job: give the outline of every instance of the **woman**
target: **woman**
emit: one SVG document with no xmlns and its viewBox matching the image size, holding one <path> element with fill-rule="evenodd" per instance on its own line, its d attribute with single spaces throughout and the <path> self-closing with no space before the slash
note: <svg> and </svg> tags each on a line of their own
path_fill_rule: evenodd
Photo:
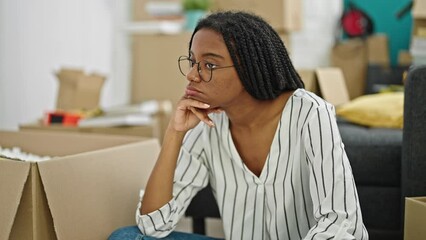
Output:
<svg viewBox="0 0 426 240">
<path fill-rule="evenodd" d="M 179 57 L 179 68 L 188 81 L 184 96 L 179 102 L 165 134 L 162 149 L 147 185 L 136 215 L 138 227 L 120 229 L 113 234 L 110 239 L 121 234 L 133 232 L 136 236 L 164 237 L 168 235 L 170 239 L 185 238 L 197 238 L 202 236 L 172 232 L 175 226 L 196 193 L 210 183 L 221 213 L 226 239 L 368 239 L 368 234 L 363 224 L 357 193 L 351 170 L 337 126 L 333 106 L 312 93 L 303 89 L 303 83 L 292 65 L 282 41 L 272 27 L 259 17 L 245 12 L 218 12 L 210 15 L 198 23 L 189 43 L 189 56 Z"/>
</svg>

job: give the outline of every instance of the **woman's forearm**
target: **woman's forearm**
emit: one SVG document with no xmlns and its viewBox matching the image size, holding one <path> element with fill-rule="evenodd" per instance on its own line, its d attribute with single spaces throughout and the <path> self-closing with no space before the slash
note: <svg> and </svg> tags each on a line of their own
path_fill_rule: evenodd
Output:
<svg viewBox="0 0 426 240">
<path fill-rule="evenodd" d="M 185 133 L 177 131 L 169 127 L 166 132 L 163 141 L 162 148 L 156 163 L 152 171 L 146 187 L 140 210 L 140 214 L 147 214 L 160 208 L 172 199 L 173 183 L 174 174 L 180 149 Z"/>
</svg>

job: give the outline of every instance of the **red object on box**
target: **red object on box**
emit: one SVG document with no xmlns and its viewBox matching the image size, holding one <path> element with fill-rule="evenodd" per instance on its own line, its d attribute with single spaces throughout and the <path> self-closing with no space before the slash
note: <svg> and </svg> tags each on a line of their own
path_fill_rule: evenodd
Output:
<svg viewBox="0 0 426 240">
<path fill-rule="evenodd" d="M 66 126 L 77 126 L 78 122 L 81 118 L 81 115 L 76 114 L 72 113 L 62 112 L 49 112 L 46 114 L 45 123 L 46 125 L 55 124 L 60 124 Z"/>
</svg>

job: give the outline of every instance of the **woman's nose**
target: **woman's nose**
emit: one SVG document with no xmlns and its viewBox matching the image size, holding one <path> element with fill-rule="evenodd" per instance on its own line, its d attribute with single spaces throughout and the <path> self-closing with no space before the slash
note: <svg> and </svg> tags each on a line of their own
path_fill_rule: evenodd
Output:
<svg viewBox="0 0 426 240">
<path fill-rule="evenodd" d="M 194 65 L 194 67 L 192 67 L 186 76 L 187 80 L 190 81 L 200 82 L 201 80 L 200 75 L 198 69 L 198 65 Z"/>
</svg>

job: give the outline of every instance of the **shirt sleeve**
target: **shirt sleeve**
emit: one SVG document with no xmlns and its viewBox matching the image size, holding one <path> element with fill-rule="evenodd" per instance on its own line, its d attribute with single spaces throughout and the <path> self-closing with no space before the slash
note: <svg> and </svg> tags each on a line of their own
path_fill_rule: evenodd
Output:
<svg viewBox="0 0 426 240">
<path fill-rule="evenodd" d="M 310 175 L 309 180 L 311 197 L 313 204 L 313 212 L 316 223 L 309 231 L 305 239 L 368 239 L 368 234 L 364 226 L 355 183 L 349 161 L 346 154 L 338 129 L 335 117 L 334 107 L 328 103 L 324 106 L 318 107 L 310 119 L 307 125 L 303 136 L 305 148 Z"/>
<path fill-rule="evenodd" d="M 136 212 L 136 221 L 139 228 L 144 235 L 156 237 L 165 237 L 174 230 L 179 220 L 184 214 L 192 199 L 196 194 L 200 190 L 207 186 L 208 178 L 207 169 L 204 164 L 204 156 L 202 148 L 197 147 L 196 139 L 192 145 L 188 146 L 192 140 L 191 136 L 188 136 L 185 143 L 182 147 L 179 155 L 178 162 L 175 172 L 173 187 L 173 198 L 166 204 L 159 209 L 147 214 L 141 215 L 139 210 L 141 206 L 140 200 Z M 142 189 L 140 196 L 142 198 L 144 193 Z"/>
</svg>

